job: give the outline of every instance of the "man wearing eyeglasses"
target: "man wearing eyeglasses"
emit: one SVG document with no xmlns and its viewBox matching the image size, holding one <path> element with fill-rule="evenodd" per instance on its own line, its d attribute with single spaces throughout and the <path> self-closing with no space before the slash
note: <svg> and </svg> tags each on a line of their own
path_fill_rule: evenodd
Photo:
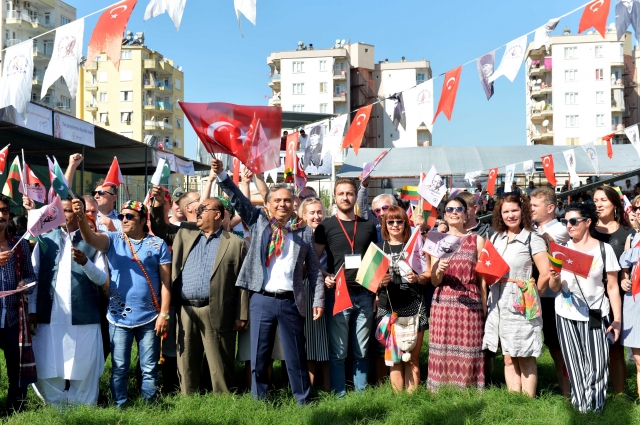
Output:
<svg viewBox="0 0 640 425">
<path fill-rule="evenodd" d="M 115 205 L 117 200 L 117 192 L 118 188 L 114 186 L 103 186 L 105 179 L 101 179 L 96 182 L 95 190 L 91 193 L 98 203 L 98 215 L 97 219 L 98 229 L 103 232 L 110 231 L 114 231 L 123 232 L 121 221 L 118 218 L 118 214 L 115 209 Z"/>
<path fill-rule="evenodd" d="M 361 183 L 357 196 L 357 203 L 361 213 L 362 218 L 368 221 L 376 221 L 376 229 L 378 240 L 382 242 L 381 228 L 381 224 L 385 214 L 389 207 L 397 205 L 397 200 L 392 194 L 381 194 L 376 196 L 373 200 L 370 209 L 368 203 L 368 185 L 371 178 L 366 178 Z"/>
<path fill-rule="evenodd" d="M 95 249 L 106 254 L 111 273 L 109 290 L 110 296 L 107 318 L 109 322 L 109 329 L 112 363 L 111 389 L 113 402 L 119 407 L 128 401 L 127 387 L 132 344 L 134 337 L 137 342 L 142 374 L 141 395 L 147 402 L 154 399 L 158 396 L 157 382 L 160 342 L 159 337 L 167 333 L 169 324 L 171 270 L 171 255 L 165 242 L 157 236 L 150 236 L 147 232 L 147 207 L 138 201 L 126 201 L 118 217 L 122 222 L 123 232 L 92 233 L 85 216 L 84 207 L 80 200 L 73 199 L 73 211 L 78 217 L 82 238 Z"/>
<path fill-rule="evenodd" d="M 165 223 L 155 219 L 156 225 L 170 240 L 173 248 L 172 275 L 173 298 L 177 307 L 177 340 L 178 370 L 182 394 L 191 394 L 198 391 L 200 384 L 200 373 L 203 357 L 205 353 L 211 377 L 213 393 L 226 393 L 233 387 L 234 359 L 236 343 L 236 332 L 244 328 L 248 319 L 249 301 L 247 290 L 235 286 L 246 254 L 246 246 L 243 240 L 236 237 L 222 228 L 225 211 L 224 205 L 217 197 L 203 200 L 196 211 L 196 226 L 170 227 Z M 157 214 L 165 201 L 160 186 L 153 186 L 154 200 L 152 216 Z"/>
</svg>

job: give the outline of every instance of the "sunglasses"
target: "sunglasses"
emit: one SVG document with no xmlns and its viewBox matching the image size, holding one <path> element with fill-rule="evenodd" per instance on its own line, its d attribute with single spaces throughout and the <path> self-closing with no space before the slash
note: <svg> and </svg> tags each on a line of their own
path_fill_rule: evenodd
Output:
<svg viewBox="0 0 640 425">
<path fill-rule="evenodd" d="M 97 195 L 104 196 L 108 194 L 109 195 L 114 196 L 114 194 L 108 191 L 100 190 L 96 191 L 93 191 L 91 195 L 95 197 Z"/>
<path fill-rule="evenodd" d="M 373 212 L 376 217 L 380 215 L 382 212 L 386 212 L 391 207 L 387 205 L 380 207 L 373 210 Z"/>
<path fill-rule="evenodd" d="M 461 206 L 457 206 L 459 207 L 447 207 L 445 208 L 445 212 L 449 214 L 453 213 L 454 211 L 459 214 L 463 213 L 465 209 Z"/>
<path fill-rule="evenodd" d="M 387 220 L 386 223 L 388 226 L 392 227 L 396 226 L 399 227 L 404 225 L 404 220 Z"/>
<path fill-rule="evenodd" d="M 8 215 L 10 212 L 10 208 L 8 207 L 4 207 L 0 208 L 0 213 L 3 215 Z"/>
<path fill-rule="evenodd" d="M 305 196 L 299 195 L 300 200 L 313 199 L 318 199 L 316 195 L 310 194 L 312 195 L 307 195 Z"/>
<path fill-rule="evenodd" d="M 208 211 L 213 211 L 217 209 L 213 208 L 206 208 L 206 205 L 200 205 L 196 210 L 196 215 L 200 216 L 201 215 L 205 212 Z"/>
<path fill-rule="evenodd" d="M 632 206 L 632 211 L 636 212 L 636 211 L 640 210 L 640 206 L 634 206 L 633 208 Z"/>
<path fill-rule="evenodd" d="M 130 221 L 137 217 L 137 215 L 131 213 L 128 213 L 124 214 L 118 214 L 117 218 L 121 221 L 125 218 L 129 221 Z"/>
<path fill-rule="evenodd" d="M 587 220 L 589 218 L 579 217 L 578 218 L 564 219 L 564 218 L 560 220 L 561 224 L 566 227 L 568 223 L 569 224 L 573 226 L 576 226 L 579 222 Z"/>
</svg>

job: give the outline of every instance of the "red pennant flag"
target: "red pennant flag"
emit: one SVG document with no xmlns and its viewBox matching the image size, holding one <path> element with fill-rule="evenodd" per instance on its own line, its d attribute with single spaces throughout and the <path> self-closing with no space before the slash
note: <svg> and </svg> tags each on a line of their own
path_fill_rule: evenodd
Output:
<svg viewBox="0 0 640 425">
<path fill-rule="evenodd" d="M 607 154 L 610 159 L 612 158 L 613 154 L 612 143 L 612 139 L 615 135 L 615 133 L 611 133 L 611 134 L 605 136 L 601 138 L 604 142 L 605 140 L 607 144 Z"/>
<path fill-rule="evenodd" d="M 116 156 L 114 158 L 107 174 L 105 178 L 105 182 L 103 183 L 102 187 L 114 186 L 118 187 L 124 183 L 124 179 L 120 170 L 119 163 Z"/>
<path fill-rule="evenodd" d="M 421 205 L 422 210 L 421 213 L 426 225 L 427 229 L 433 229 L 437 220 L 438 216 L 437 208 L 433 206 L 426 200 L 422 200 Z"/>
<path fill-rule="evenodd" d="M 487 187 L 487 192 L 492 196 L 494 196 L 495 192 L 495 184 L 497 179 L 498 173 L 498 168 L 493 168 L 489 171 Z"/>
<path fill-rule="evenodd" d="M 603 38 L 605 37 L 607 20 L 610 10 L 610 0 L 595 0 L 585 7 L 579 25 L 578 33 L 581 33 L 589 28 L 594 27 L 600 34 Z"/>
<path fill-rule="evenodd" d="M 372 104 L 359 108 L 354 119 L 349 128 L 343 140 L 341 151 L 350 146 L 353 148 L 355 154 L 357 155 L 363 139 L 370 116 L 372 110 L 373 104 Z"/>
<path fill-rule="evenodd" d="M 241 162 L 236 157 L 232 157 L 232 165 L 233 181 L 236 186 L 238 185 L 240 180 L 240 176 Z"/>
<path fill-rule="evenodd" d="M 103 51 L 119 71 L 123 35 L 132 12 L 138 0 L 126 0 L 120 3 L 105 11 L 100 17 L 94 29 L 89 43 L 86 63 L 92 63 Z"/>
<path fill-rule="evenodd" d="M 4 174 L 4 173 L 6 166 L 6 162 L 8 155 L 8 151 L 9 145 L 5 146 L 0 152 L 0 175 Z"/>
<path fill-rule="evenodd" d="M 475 268 L 476 272 L 484 278 L 488 286 L 490 286 L 495 283 L 509 272 L 510 267 L 496 250 L 491 241 L 487 239 L 484 246 Z"/>
<path fill-rule="evenodd" d="M 432 124 L 435 122 L 440 112 L 443 112 L 450 122 L 456 99 L 462 67 L 462 66 L 449 71 L 445 75 L 442 90 L 437 110 L 434 116 Z"/>
<path fill-rule="evenodd" d="M 550 154 L 542 157 L 541 156 L 545 175 L 548 181 L 553 187 L 557 187 L 557 181 L 555 176 L 554 163 L 552 154 Z"/>
<path fill-rule="evenodd" d="M 306 187 L 308 179 L 304 170 L 302 164 L 301 158 L 295 158 L 298 160 L 294 162 L 295 166 L 294 177 L 295 185 L 298 190 L 302 190 Z"/>
<path fill-rule="evenodd" d="M 287 141 L 284 165 L 284 176 L 285 182 L 289 183 L 294 181 L 294 168 L 296 165 L 298 147 L 299 141 L 298 139 L 299 133 L 295 132 L 287 135 Z"/>
<path fill-rule="evenodd" d="M 338 272 L 335 276 L 336 284 L 335 295 L 335 299 L 333 311 L 334 316 L 339 313 L 349 308 L 353 305 L 350 297 L 348 292 L 346 280 L 344 272 L 344 267 L 341 267 Z"/>
<path fill-rule="evenodd" d="M 563 269 L 573 273 L 584 278 L 587 278 L 593 262 L 593 256 L 564 246 L 559 245 L 554 242 L 550 242 L 550 247 L 551 255 L 556 258 L 563 261 L 562 265 Z"/>
<path fill-rule="evenodd" d="M 633 271 L 632 282 L 632 294 L 634 302 L 635 302 L 635 297 L 639 292 L 640 294 L 640 258 L 636 263 L 636 264 Z"/>
<path fill-rule="evenodd" d="M 413 208 L 415 208 L 411 205 L 409 205 L 409 207 L 406 211 L 408 219 L 409 219 L 409 223 L 411 227 L 415 227 L 415 224 L 412 218 L 413 216 Z"/>
<path fill-rule="evenodd" d="M 207 152 L 212 153 L 221 153 L 236 157 L 252 171 L 256 174 L 271 170 L 280 166 L 280 136 L 282 121 L 282 109 L 278 107 L 258 106 L 246 106 L 227 103 L 197 103 L 179 102 L 180 107 L 187 117 Z"/>
<path fill-rule="evenodd" d="M 375 158 L 373 162 L 369 162 L 365 164 L 363 168 L 363 172 L 361 174 L 361 180 L 364 180 L 369 177 L 375 168 L 382 159 L 390 152 L 391 148 L 386 150 L 385 150 L 379 155 Z"/>
</svg>

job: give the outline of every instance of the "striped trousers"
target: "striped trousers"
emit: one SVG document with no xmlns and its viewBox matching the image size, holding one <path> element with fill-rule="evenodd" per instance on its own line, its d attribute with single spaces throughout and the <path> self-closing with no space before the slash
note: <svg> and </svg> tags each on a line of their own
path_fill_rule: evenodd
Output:
<svg viewBox="0 0 640 425">
<path fill-rule="evenodd" d="M 597 329 L 589 329 L 588 321 L 575 321 L 556 315 L 558 337 L 568 373 L 571 387 L 571 400 L 574 407 L 582 413 L 592 410 L 597 412 L 602 410 L 605 402 L 608 378 L 609 350 L 605 332 L 608 325 L 608 319 L 603 317 L 601 327 Z"/>
</svg>

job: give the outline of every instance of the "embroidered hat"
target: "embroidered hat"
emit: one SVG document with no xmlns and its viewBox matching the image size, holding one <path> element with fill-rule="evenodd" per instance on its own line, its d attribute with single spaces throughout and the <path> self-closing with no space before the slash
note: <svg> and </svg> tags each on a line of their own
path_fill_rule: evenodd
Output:
<svg viewBox="0 0 640 425">
<path fill-rule="evenodd" d="M 233 219 L 235 216 L 235 210 L 233 206 L 230 203 L 228 199 L 220 196 L 218 196 L 217 199 L 220 200 L 223 205 L 224 209 L 228 211 L 230 214 L 230 219 Z"/>
<path fill-rule="evenodd" d="M 132 201 L 130 200 L 125 202 L 122 206 L 121 210 L 129 209 L 132 210 L 139 212 L 143 215 L 147 215 L 147 208 L 143 203 L 136 201 Z"/>
</svg>

